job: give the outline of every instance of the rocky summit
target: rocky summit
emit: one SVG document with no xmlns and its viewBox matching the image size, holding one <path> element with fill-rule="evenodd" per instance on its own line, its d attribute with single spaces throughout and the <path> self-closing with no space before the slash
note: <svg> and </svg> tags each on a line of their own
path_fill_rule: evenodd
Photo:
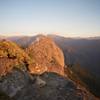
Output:
<svg viewBox="0 0 100 100">
<path fill-rule="evenodd" d="M 35 60 L 36 64 L 37 65 L 33 65 L 29 66 L 29 69 L 31 73 L 40 74 L 46 71 L 49 72 L 55 72 L 61 74 L 61 75 L 64 74 L 64 69 L 63 71 L 64 67 L 64 57 L 62 52 L 60 48 L 49 38 L 45 36 L 39 36 L 41 37 L 37 37 L 35 41 L 26 49 L 26 53 L 33 59 Z"/>
</svg>

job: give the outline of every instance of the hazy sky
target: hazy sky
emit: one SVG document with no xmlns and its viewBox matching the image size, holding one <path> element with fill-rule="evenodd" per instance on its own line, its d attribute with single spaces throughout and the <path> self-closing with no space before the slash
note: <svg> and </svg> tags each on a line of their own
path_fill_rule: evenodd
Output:
<svg viewBox="0 0 100 100">
<path fill-rule="evenodd" d="M 7 33 L 13 34 L 11 33 L 21 34 L 28 35 L 26 34 L 41 33 L 51 33 L 62 34 L 68 36 L 84 36 L 82 37 L 89 36 L 100 36 L 100 0 L 0 0 L 0 34 L 9 34 Z"/>
</svg>

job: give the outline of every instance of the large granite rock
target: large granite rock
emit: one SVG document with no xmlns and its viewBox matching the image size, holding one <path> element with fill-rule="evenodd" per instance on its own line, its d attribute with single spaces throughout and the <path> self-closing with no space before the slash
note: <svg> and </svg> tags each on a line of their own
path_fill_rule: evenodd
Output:
<svg viewBox="0 0 100 100">
<path fill-rule="evenodd" d="M 33 60 L 35 60 L 35 63 L 33 65 L 29 66 L 29 68 L 30 72 L 34 74 L 34 73 L 37 74 L 41 74 L 46 71 L 51 72 L 55 72 L 61 74 L 61 75 L 65 73 L 63 71 L 64 67 L 64 57 L 62 52 L 58 46 L 49 38 L 45 36 L 39 36 L 41 37 L 37 37 L 35 41 L 26 49 L 26 51 Z"/>
</svg>

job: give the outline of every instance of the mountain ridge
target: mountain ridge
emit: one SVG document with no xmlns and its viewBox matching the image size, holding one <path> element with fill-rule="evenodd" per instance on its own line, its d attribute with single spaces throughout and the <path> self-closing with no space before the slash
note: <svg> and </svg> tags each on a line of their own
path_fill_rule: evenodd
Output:
<svg viewBox="0 0 100 100">
<path fill-rule="evenodd" d="M 12 99 L 17 100 L 40 100 L 41 97 L 42 99 L 43 100 L 61 100 L 70 98 L 68 99 L 71 100 L 100 100 L 94 96 L 88 91 L 83 89 L 81 85 L 79 89 L 79 84 L 77 84 L 70 80 L 68 77 L 64 76 L 63 77 L 61 73 L 64 71 L 64 56 L 62 55 L 62 51 L 60 51 L 60 49 L 56 51 L 57 48 L 59 48 L 50 38 L 43 36 L 42 35 L 42 39 L 36 39 L 36 41 L 32 41 L 34 42 L 30 45 L 32 47 L 32 51 L 29 51 L 27 54 L 27 50 L 25 51 L 18 46 L 14 43 L 14 47 L 12 44 L 12 42 L 6 41 L 2 41 L 4 42 L 3 44 L 1 41 L 1 45 L 0 50 L 3 51 L 1 50 L 5 51 L 5 48 L 3 50 L 3 46 L 7 48 L 7 49 L 11 49 L 9 50 L 11 54 L 12 55 L 6 54 L 4 54 L 0 53 L 2 60 L 0 60 L 0 62 L 7 63 L 2 61 L 6 60 L 2 57 L 3 56 L 9 61 L 7 62 L 12 62 L 8 60 L 12 59 L 13 61 L 14 59 L 22 57 L 19 61 L 20 62 L 23 64 L 24 62 L 24 67 L 21 67 L 21 65 L 19 65 L 16 67 L 12 67 L 11 71 L 10 71 L 2 76 L 1 74 L 0 79 L 0 90 L 7 95 Z M 45 61 L 43 61 L 42 60 L 46 60 L 45 63 L 47 62 L 47 64 L 50 63 L 48 57 L 47 58 L 45 57 L 41 59 L 41 57 L 41 56 L 45 56 L 45 53 L 50 56 L 50 61 L 51 61 L 52 56 L 57 57 L 53 62 L 54 65 L 50 66 L 55 68 L 51 69 L 48 70 L 48 65 L 45 70 L 44 66 L 37 66 Z M 36 56 L 39 56 L 40 54 L 36 52 L 36 54 L 35 54 L 32 52 L 33 50 L 38 51 L 39 49 L 39 53 L 41 50 L 41 53 L 40 59 L 38 57 L 37 59 L 39 59 L 36 61 Z M 37 69 L 41 70 L 41 73 L 35 73 Z M 27 60 L 25 62 L 24 56 L 29 59 L 25 59 Z M 32 58 L 29 54 L 30 53 L 32 54 Z M 39 63 L 38 61 L 39 60 L 43 62 Z M 29 69 L 31 65 L 32 69 Z M 35 70 L 32 72 L 31 74 L 31 70 Z M 5 42 L 8 44 L 6 46 L 5 43 Z M 56 56 L 55 52 L 58 53 Z M 37 42 L 42 41 L 39 43 Z M 25 56 L 26 54 L 28 57 Z M 60 55 L 61 57 L 57 56 Z M 13 48 L 14 50 L 14 51 L 12 50 Z M 19 53 L 18 54 L 18 55 L 15 54 Z M 27 62 L 28 60 L 30 61 L 28 62 Z M 43 70 L 41 69 L 42 67 L 43 69 Z M 1 69 L 1 64 L 0 67 Z M 60 70 L 58 69 L 61 68 Z M 44 50 L 46 49 L 46 51 Z M 58 59 L 59 57 L 59 61 Z M 50 52 L 50 55 L 49 54 Z M 10 58 L 9 57 L 10 55 Z M 15 65 L 15 62 L 14 63 Z M 11 64 L 12 66 L 12 63 Z M 37 68 L 38 67 L 40 68 Z M 60 71 L 62 72 L 59 72 Z M 66 74 L 67 76 L 67 73 Z M 28 94 L 29 93 L 31 94 Z"/>
</svg>

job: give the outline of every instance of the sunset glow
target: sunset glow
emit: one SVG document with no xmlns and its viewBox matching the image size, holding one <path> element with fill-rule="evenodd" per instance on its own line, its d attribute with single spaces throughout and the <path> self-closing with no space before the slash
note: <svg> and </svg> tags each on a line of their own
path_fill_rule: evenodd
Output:
<svg viewBox="0 0 100 100">
<path fill-rule="evenodd" d="M 41 33 L 46 34 L 54 34 L 58 33 L 60 35 L 68 37 L 89 37 L 100 36 L 100 0 L 1 0 L 0 3 L 0 35 L 8 35 L 6 36 L 15 35 L 26 35 L 30 36 Z"/>
</svg>

